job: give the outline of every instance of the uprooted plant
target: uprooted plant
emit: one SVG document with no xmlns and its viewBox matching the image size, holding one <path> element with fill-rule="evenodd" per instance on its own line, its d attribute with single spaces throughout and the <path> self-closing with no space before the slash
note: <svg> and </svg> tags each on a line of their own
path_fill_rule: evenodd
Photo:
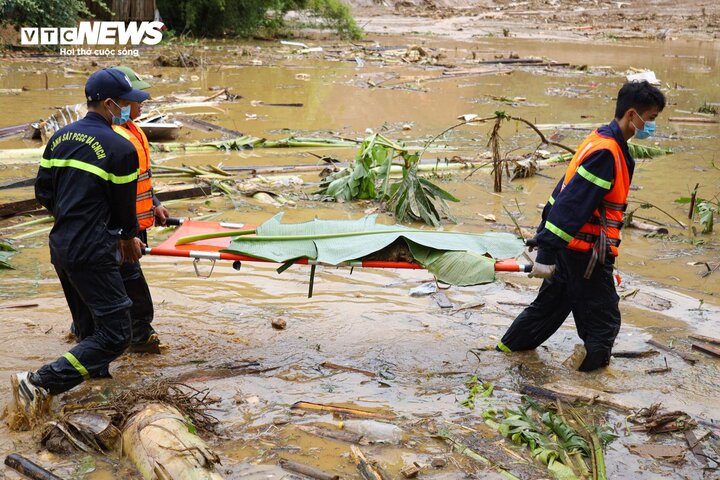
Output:
<svg viewBox="0 0 720 480">
<path fill-rule="evenodd" d="M 603 448 L 616 437 L 609 427 L 584 419 L 576 409 L 570 409 L 570 418 L 566 415 L 560 402 L 544 406 L 528 397 L 523 397 L 523 403 L 515 409 L 507 409 L 499 415 L 493 410 L 486 415 L 486 424 L 508 438 L 516 445 L 522 445 L 528 448 L 533 459 L 546 466 L 551 475 L 556 478 L 571 479 L 586 477 L 592 474 L 592 478 L 602 480 L 607 478 L 605 470 Z M 586 459 L 590 461 L 590 467 L 586 464 Z"/>
<path fill-rule="evenodd" d="M 430 225 L 439 226 L 443 218 L 452 218 L 446 201 L 458 202 L 457 198 L 418 174 L 418 166 L 422 152 L 412 152 L 405 145 L 395 142 L 379 134 L 373 134 L 366 138 L 360 146 L 353 163 L 347 168 L 327 176 L 322 182 L 320 193 L 343 201 L 358 199 L 384 201 L 389 210 L 393 212 L 399 221 L 414 220 L 425 222 Z M 401 166 L 402 178 L 394 181 L 391 177 L 391 170 L 394 165 Z"/>
<path fill-rule="evenodd" d="M 490 121 L 494 121 L 487 145 L 492 151 L 492 172 L 494 179 L 494 192 L 502 193 L 503 168 L 508 178 L 512 179 L 533 176 L 538 166 L 534 158 L 536 153 L 545 145 L 561 148 L 567 152 L 547 159 L 544 163 L 550 164 L 569 161 L 575 153 L 575 149 L 549 139 L 531 122 L 523 118 L 510 115 L 504 111 L 500 110 L 495 112 L 493 117 L 480 118 L 476 115 L 467 115 L 463 116 L 464 121 L 450 129 L 464 125 L 482 123 Z M 501 141 L 500 132 L 503 122 L 514 121 L 524 124 L 536 133 L 540 139 L 540 143 L 529 157 L 518 161 L 514 161 L 514 170 L 511 175 L 509 166 L 510 160 L 502 157 L 500 149 Z M 633 158 L 650 158 L 671 153 L 669 149 L 641 145 L 628 142 L 628 149 Z M 476 170 L 467 176 L 472 175 Z"/>
<path fill-rule="evenodd" d="M 720 215 L 720 193 L 716 194 L 712 199 L 705 199 L 698 197 L 699 184 L 696 184 L 689 197 L 681 197 L 676 199 L 675 202 L 681 204 L 689 204 L 688 218 L 691 220 L 697 218 L 703 226 L 702 234 L 712 233 L 714 228 L 714 215 Z"/>
</svg>

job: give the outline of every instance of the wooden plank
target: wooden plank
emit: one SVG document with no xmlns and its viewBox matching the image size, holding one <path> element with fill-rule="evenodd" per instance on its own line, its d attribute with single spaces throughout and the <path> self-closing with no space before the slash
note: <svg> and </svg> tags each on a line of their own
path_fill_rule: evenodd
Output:
<svg viewBox="0 0 720 480">
<path fill-rule="evenodd" d="M 645 342 L 659 349 L 678 356 L 688 363 L 694 365 L 697 361 L 697 359 L 691 355 L 681 352 L 661 343 L 651 339 Z"/>
<path fill-rule="evenodd" d="M 157 192 L 156 195 L 161 202 L 165 201 L 191 198 L 203 196 L 207 196 L 211 194 L 211 188 L 208 186 L 198 186 L 184 189 L 173 190 Z"/>
<path fill-rule="evenodd" d="M 700 440 L 697 439 L 692 430 L 688 430 L 684 432 L 687 443 L 690 449 L 696 458 L 703 466 L 707 466 L 707 459 L 704 453 Z"/>
<path fill-rule="evenodd" d="M 709 344 L 703 343 L 692 343 L 692 349 L 693 349 L 717 358 L 720 358 L 720 348 L 714 346 Z"/>
<path fill-rule="evenodd" d="M 32 198 L 32 199 L 21 200 L 19 201 L 2 204 L 0 204 L 0 218 L 6 218 L 10 217 L 32 210 L 38 209 L 42 207 L 36 199 Z"/>
<path fill-rule="evenodd" d="M 720 339 L 718 339 L 711 337 L 701 335 L 691 334 L 693 335 L 688 335 L 688 338 L 698 341 L 712 344 L 716 345 L 720 345 Z"/>
<path fill-rule="evenodd" d="M 8 182 L 0 184 L 0 190 L 5 189 L 21 188 L 24 187 L 33 186 L 35 182 L 35 177 L 29 178 L 21 180 Z"/>
<path fill-rule="evenodd" d="M 0 204 L 0 219 L 11 217 L 43 208 L 35 198 Z M 189 188 L 158 192 L 156 195 L 160 201 L 166 201 L 171 200 L 191 198 L 210 195 L 211 191 L 210 186 L 196 186 Z"/>
</svg>

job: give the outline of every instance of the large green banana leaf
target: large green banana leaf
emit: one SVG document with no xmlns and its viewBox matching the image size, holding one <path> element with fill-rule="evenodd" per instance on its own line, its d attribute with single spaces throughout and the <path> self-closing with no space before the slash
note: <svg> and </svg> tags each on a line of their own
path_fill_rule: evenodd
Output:
<svg viewBox="0 0 720 480">
<path fill-rule="evenodd" d="M 405 239 L 415 260 L 429 270 L 441 281 L 455 285 L 473 285 L 494 281 L 494 259 L 514 258 L 523 251 L 523 243 L 511 234 L 499 233 L 472 234 L 411 229 L 400 225 L 385 225 L 376 223 L 376 216 L 368 216 L 358 220 L 342 221 L 315 220 L 294 224 L 281 224 L 282 212 L 258 227 L 256 237 L 237 236 L 225 251 L 284 263 L 302 258 L 306 258 L 333 265 L 348 261 L 361 259 L 386 247 L 400 238 Z"/>
</svg>

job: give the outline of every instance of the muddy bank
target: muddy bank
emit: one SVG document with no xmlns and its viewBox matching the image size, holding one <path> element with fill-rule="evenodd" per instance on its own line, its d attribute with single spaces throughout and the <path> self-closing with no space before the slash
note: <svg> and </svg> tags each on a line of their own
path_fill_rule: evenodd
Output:
<svg viewBox="0 0 720 480">
<path fill-rule="evenodd" d="M 462 2 L 401 0 L 381 3 L 358 1 L 351 2 L 359 24 L 369 33 L 394 34 L 407 32 L 465 40 L 486 37 L 507 37 L 606 43 L 621 40 L 649 39 L 667 41 L 677 39 L 711 41 L 720 37 L 720 8 L 715 2 L 691 1 L 675 2 L 660 0 L 650 2 L 580 1 L 554 0 L 546 1 L 492 2 L 471 0 Z"/>
</svg>

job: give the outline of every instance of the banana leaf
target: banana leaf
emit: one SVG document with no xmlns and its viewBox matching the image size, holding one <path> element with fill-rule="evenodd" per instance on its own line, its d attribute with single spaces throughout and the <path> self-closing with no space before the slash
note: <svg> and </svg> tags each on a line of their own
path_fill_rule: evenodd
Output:
<svg viewBox="0 0 720 480">
<path fill-rule="evenodd" d="M 628 142 L 628 149 L 632 157 L 637 159 L 640 158 L 652 158 L 658 156 L 670 154 L 673 153 L 671 149 L 646 145 L 637 144 L 632 142 Z"/>
<path fill-rule="evenodd" d="M 495 280 L 494 259 L 471 251 L 440 251 L 410 242 L 409 246 L 414 258 L 438 279 L 451 285 L 466 286 L 488 283 Z"/>
<path fill-rule="evenodd" d="M 12 254 L 12 252 L 0 251 L 0 270 L 3 269 L 14 269 L 14 267 L 9 263 L 9 259 Z"/>
<path fill-rule="evenodd" d="M 14 267 L 9 263 L 9 259 L 16 251 L 15 247 L 5 239 L 0 239 L 0 269 L 14 269 Z"/>
<path fill-rule="evenodd" d="M 474 285 L 494 281 L 494 259 L 514 258 L 523 251 L 523 243 L 511 234 L 497 233 L 474 234 L 412 229 L 398 225 L 385 225 L 376 223 L 376 216 L 368 216 L 357 220 L 341 221 L 316 220 L 294 224 L 281 224 L 282 212 L 257 228 L 256 236 L 242 236 L 234 238 L 226 252 L 246 255 L 283 263 L 305 258 L 327 264 L 336 265 L 349 261 L 359 260 L 384 248 L 401 238 L 405 240 L 415 260 L 433 273 L 441 281 L 454 285 Z"/>
</svg>

